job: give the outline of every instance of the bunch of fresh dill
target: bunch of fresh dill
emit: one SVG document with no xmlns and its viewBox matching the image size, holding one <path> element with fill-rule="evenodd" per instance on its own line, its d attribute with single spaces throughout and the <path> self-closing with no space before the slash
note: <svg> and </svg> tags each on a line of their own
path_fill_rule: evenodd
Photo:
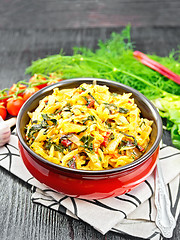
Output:
<svg viewBox="0 0 180 240">
<path fill-rule="evenodd" d="M 53 72 L 62 72 L 62 79 L 85 77 L 91 77 L 108 79 L 123 83 L 136 89 L 142 93 L 148 98 L 153 101 L 156 106 L 159 110 L 162 117 L 167 119 L 167 127 L 171 132 L 173 144 L 180 149 L 180 89 L 179 85 L 138 62 L 133 56 L 133 46 L 130 35 L 130 26 L 128 26 L 120 33 L 122 34 L 113 33 L 109 39 L 104 42 L 99 41 L 98 45 L 98 49 L 94 51 L 86 48 L 81 48 L 75 47 L 73 56 L 66 56 L 62 54 L 53 55 L 46 58 L 35 61 L 26 69 L 26 73 L 33 75 L 34 74 L 49 74 Z M 154 55 L 149 56 L 149 57 L 165 66 L 175 73 L 180 74 L 180 55 L 172 51 L 168 57 L 161 57 Z"/>
</svg>

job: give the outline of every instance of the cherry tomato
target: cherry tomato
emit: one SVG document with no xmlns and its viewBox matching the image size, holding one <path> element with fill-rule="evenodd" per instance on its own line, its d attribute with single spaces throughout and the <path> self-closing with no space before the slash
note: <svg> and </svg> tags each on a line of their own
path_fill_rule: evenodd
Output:
<svg viewBox="0 0 180 240">
<path fill-rule="evenodd" d="M 49 77 L 50 78 L 47 84 L 48 85 L 49 85 L 59 82 L 63 80 L 62 77 L 62 73 L 58 73 L 54 72 L 50 74 Z"/>
<path fill-rule="evenodd" d="M 23 98 L 25 102 L 29 97 L 31 97 L 35 92 L 39 91 L 39 88 L 38 87 L 33 87 L 29 88 L 26 88 L 25 93 L 24 91 Z"/>
<path fill-rule="evenodd" d="M 36 74 L 34 74 L 29 80 L 30 83 L 38 84 L 40 81 L 41 83 L 41 84 L 35 86 L 38 87 L 40 89 L 45 88 L 43 87 L 47 86 L 47 83 L 46 82 L 44 83 L 41 82 L 45 81 L 46 81 L 46 79 L 46 78 L 40 75 Z"/>
<path fill-rule="evenodd" d="M 14 116 L 17 116 L 19 112 L 19 111 L 22 106 L 24 102 L 23 98 L 18 96 L 19 97 L 12 97 L 8 99 L 7 104 L 7 109 L 8 113 Z"/>
<path fill-rule="evenodd" d="M 52 79 L 48 81 L 47 86 L 51 85 L 58 82 L 62 81 L 62 79 Z"/>
<path fill-rule="evenodd" d="M 21 90 L 26 89 L 26 85 L 22 84 L 13 84 L 9 91 L 9 95 L 15 94 L 17 91 Z M 22 97 L 23 96 L 23 92 L 21 93 L 20 93 L 17 95 Z"/>
<path fill-rule="evenodd" d="M 6 119 L 7 113 L 6 109 L 4 105 L 4 103 L 0 103 L 0 115 L 3 119 L 4 121 Z"/>
<path fill-rule="evenodd" d="M 7 96 L 7 93 L 3 91 L 0 92 L 0 97 L 4 97 Z M 4 99 L 0 100 L 0 103 L 3 103 L 6 107 L 7 99 L 9 98 Z"/>
<path fill-rule="evenodd" d="M 62 75 L 64 75 L 60 72 L 52 72 L 54 73 L 50 73 L 49 77 L 52 79 L 57 79 L 61 81 L 62 79 Z"/>
</svg>

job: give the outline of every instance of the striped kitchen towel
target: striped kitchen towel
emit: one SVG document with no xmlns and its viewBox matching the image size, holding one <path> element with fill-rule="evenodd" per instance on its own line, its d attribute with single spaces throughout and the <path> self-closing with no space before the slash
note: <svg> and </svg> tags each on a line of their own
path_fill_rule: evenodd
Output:
<svg viewBox="0 0 180 240">
<path fill-rule="evenodd" d="M 13 174 L 32 185 L 32 200 L 34 203 L 38 203 L 75 218 L 86 222 L 103 234 L 107 233 L 109 231 L 113 231 L 147 239 L 154 239 L 152 240 L 160 239 L 161 233 L 155 224 L 156 210 L 154 203 L 154 173 L 151 174 L 145 182 L 141 183 L 138 187 L 126 194 L 112 198 L 100 200 L 86 200 L 73 198 L 60 194 L 41 183 L 33 177 L 25 167 L 19 154 L 18 145 L 18 140 L 16 135 L 12 133 L 9 143 L 0 148 L 0 165 Z M 161 148 L 160 153 L 160 162 L 167 187 L 171 204 L 171 210 L 176 220 L 177 219 L 180 211 L 180 151 L 172 147 L 163 145 Z"/>
</svg>

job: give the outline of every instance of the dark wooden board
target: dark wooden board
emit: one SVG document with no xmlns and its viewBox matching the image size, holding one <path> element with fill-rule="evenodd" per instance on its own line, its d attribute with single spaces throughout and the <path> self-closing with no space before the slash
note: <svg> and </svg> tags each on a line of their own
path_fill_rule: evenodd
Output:
<svg viewBox="0 0 180 240">
<path fill-rule="evenodd" d="M 10 29 L 14 28 L 14 23 L 16 23 L 16 28 L 19 29 L 29 28 L 38 29 L 64 29 L 93 27 L 115 27 L 124 26 L 130 23 L 135 26 L 179 26 L 180 24 L 178 20 L 180 5 L 178 0 L 153 0 L 149 1 L 143 0 L 114 0 L 110 1 L 106 0 L 89 0 L 83 1 L 77 0 L 57 1 L 59 0 L 51 1 L 41 1 L 33 0 L 29 1 L 13 0 L 1 1 L 1 6 L 0 10 L 1 18 L 0 27 L 5 27 L 6 29 Z"/>
<path fill-rule="evenodd" d="M 135 43 L 136 49 L 150 53 L 155 53 L 161 56 L 167 55 L 172 48 L 176 49 L 180 39 L 180 23 L 179 19 L 180 1 L 148 1 L 143 0 L 129 1 L 106 1 L 93 0 L 87 1 L 44 1 L 0 0 L 0 89 L 11 86 L 15 82 L 29 77 L 24 74 L 26 68 L 32 61 L 49 55 L 58 53 L 62 47 L 66 54 L 72 54 L 72 46 L 84 46 L 92 48 L 97 48 L 98 39 L 104 40 L 108 38 L 113 31 L 120 32 L 127 23 L 132 23 L 132 39 Z M 30 186 L 0 167 L 0 187 L 1 191 L 0 198 L 0 239 L 5 240 L 31 240 L 53 240 L 57 239 L 78 240 L 82 239 L 95 240 L 102 239 L 125 240 L 136 239 L 133 237 L 125 236 L 110 232 L 104 236 L 82 221 L 78 221 L 49 209 L 31 202 L 31 195 Z M 178 224 L 175 230 L 172 240 L 179 240 L 180 232 L 180 218 Z M 164 132 L 163 138 L 166 143 L 171 144 L 169 132 Z"/>
<path fill-rule="evenodd" d="M 1 76 L 0 83 L 0 90 L 3 86 L 3 81 L 7 82 L 5 87 L 9 87 L 12 83 L 29 77 L 24 75 L 26 67 L 34 60 L 45 57 L 52 54 L 58 54 L 61 49 L 68 55 L 73 53 L 72 47 L 77 46 L 83 46 L 94 49 L 97 48 L 98 40 L 105 40 L 110 37 L 111 33 L 114 32 L 120 33 L 123 27 L 115 28 L 103 28 L 68 29 L 62 30 L 42 30 L 26 29 L 20 30 L 16 29 L 10 30 L 0 29 L 0 72 Z M 132 27 L 131 36 L 135 46 L 135 49 L 148 53 L 155 53 L 161 56 L 167 56 L 172 49 L 177 50 L 180 38 L 180 27 Z"/>
</svg>

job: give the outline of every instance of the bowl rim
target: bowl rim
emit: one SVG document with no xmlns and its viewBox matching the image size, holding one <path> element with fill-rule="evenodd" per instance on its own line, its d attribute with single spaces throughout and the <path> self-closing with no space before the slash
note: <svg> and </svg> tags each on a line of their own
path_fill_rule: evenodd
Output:
<svg viewBox="0 0 180 240">
<path fill-rule="evenodd" d="M 98 78 L 70 78 L 72 79 L 67 79 L 45 87 L 34 94 L 23 104 L 17 117 L 16 128 L 18 138 L 20 142 L 23 147 L 28 152 L 36 159 L 43 163 L 47 164 L 51 167 L 55 168 L 55 169 L 71 173 L 91 175 L 96 175 L 111 174 L 128 170 L 135 168 L 138 165 L 145 161 L 151 157 L 158 147 L 160 143 L 162 136 L 162 120 L 157 110 L 150 100 L 148 99 L 141 93 L 135 89 L 129 86 L 125 85 L 121 83 L 110 80 Z M 85 170 L 68 168 L 51 162 L 42 157 L 34 152 L 26 143 L 21 134 L 20 127 L 21 118 L 26 110 L 36 98 L 44 94 L 44 93 L 52 91 L 54 88 L 61 87 L 71 84 L 76 81 L 80 85 L 82 81 L 87 82 L 91 85 L 96 80 L 97 84 L 104 85 L 108 84 L 115 87 L 119 87 L 140 97 L 146 105 L 151 111 L 157 120 L 156 122 L 157 128 L 157 135 L 155 141 L 152 146 L 148 151 L 135 161 L 126 165 L 116 168 L 109 169 L 105 170 Z M 93 81 L 90 84 L 89 81 Z"/>
</svg>

